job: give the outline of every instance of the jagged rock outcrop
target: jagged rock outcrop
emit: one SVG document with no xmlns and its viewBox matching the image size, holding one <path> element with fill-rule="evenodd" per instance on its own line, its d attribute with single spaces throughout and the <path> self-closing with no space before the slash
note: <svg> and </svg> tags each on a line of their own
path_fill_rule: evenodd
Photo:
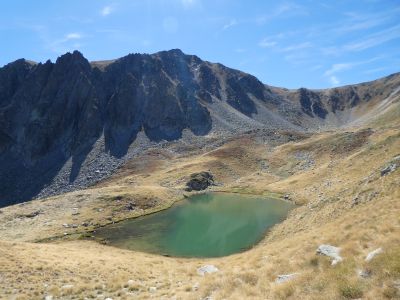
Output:
<svg viewBox="0 0 400 300">
<path fill-rule="evenodd" d="M 21 59 L 0 68 L 0 206 L 31 199 L 36 196 L 46 187 L 52 187 L 44 195 L 60 192 L 64 186 L 70 185 L 74 188 L 86 186 L 112 173 L 137 137 L 141 133 L 154 142 L 178 140 L 186 129 L 199 136 L 206 135 L 212 130 L 216 132 L 228 131 L 233 134 L 255 128 L 299 130 L 309 130 L 324 123 L 330 115 L 356 107 L 361 103 L 385 97 L 397 88 L 398 75 L 378 84 L 390 87 L 386 89 L 366 84 L 322 91 L 314 91 L 303 89 L 292 91 L 266 86 L 252 75 L 217 64 L 204 61 L 193 55 L 186 55 L 178 49 L 151 54 L 130 54 L 117 60 L 100 62 L 89 62 L 78 50 L 61 56 L 54 62 L 36 63 Z M 92 171 L 102 169 L 100 178 Z M 82 172 L 82 167 L 89 164 L 88 171 Z M 98 159 L 103 153 L 108 159 Z"/>
<path fill-rule="evenodd" d="M 190 179 L 186 184 L 186 191 L 198 191 L 207 189 L 209 186 L 214 185 L 214 179 L 213 175 L 209 172 L 208 172 L 202 171 L 204 172 L 195 173 L 191 174 Z"/>
</svg>

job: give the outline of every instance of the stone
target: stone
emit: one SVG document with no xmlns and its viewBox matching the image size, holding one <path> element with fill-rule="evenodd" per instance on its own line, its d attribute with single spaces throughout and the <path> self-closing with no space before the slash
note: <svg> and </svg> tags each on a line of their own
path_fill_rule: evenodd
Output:
<svg viewBox="0 0 400 300">
<path fill-rule="evenodd" d="M 127 284 L 130 286 L 132 286 L 134 284 L 134 280 L 128 280 Z"/>
<path fill-rule="evenodd" d="M 202 171 L 204 172 L 194 173 L 190 175 L 190 179 L 186 184 L 186 191 L 198 191 L 203 190 L 214 184 L 214 179 L 213 175 L 209 172 Z"/>
<path fill-rule="evenodd" d="M 45 296 L 44 300 L 53 300 L 53 296 L 52 295 L 49 295 Z"/>
<path fill-rule="evenodd" d="M 358 273 L 358 276 L 365 279 L 366 278 L 370 277 L 371 275 L 371 271 L 369 270 L 358 270 L 357 275 Z"/>
<path fill-rule="evenodd" d="M 359 204 L 360 202 L 360 200 L 358 196 L 357 196 L 353 198 L 352 203 L 352 207 Z"/>
<path fill-rule="evenodd" d="M 157 287 L 151 286 L 153 287 L 149 287 L 149 292 L 152 293 L 156 292 L 157 291 Z"/>
<path fill-rule="evenodd" d="M 133 202 L 130 202 L 126 204 L 125 209 L 128 210 L 134 210 L 136 206 L 137 205 Z"/>
<path fill-rule="evenodd" d="M 366 262 L 368 262 L 372 260 L 375 256 L 383 252 L 383 249 L 381 248 L 377 248 L 379 249 L 374 249 L 376 250 L 372 251 L 369 253 L 368 254 L 365 259 Z"/>
<path fill-rule="evenodd" d="M 281 283 L 282 283 L 292 280 L 297 277 L 298 274 L 296 273 L 291 273 L 293 274 L 288 274 L 278 275 L 277 280 L 276 278 L 275 282 L 280 284 Z"/>
<path fill-rule="evenodd" d="M 197 291 L 199 288 L 199 283 L 197 282 L 193 285 L 192 289 L 193 291 Z"/>
<path fill-rule="evenodd" d="M 197 273 L 202 276 L 205 276 L 203 275 L 214 273 L 219 271 L 219 269 L 213 265 L 206 265 L 197 269 Z"/>
<path fill-rule="evenodd" d="M 66 284 L 68 285 L 64 285 L 60 288 L 65 289 L 71 289 L 75 286 L 71 284 Z"/>
<path fill-rule="evenodd" d="M 29 218 L 33 218 L 39 215 L 41 212 L 40 210 L 36 210 L 38 211 L 34 211 L 26 214 L 19 215 L 19 217 Z"/>
<path fill-rule="evenodd" d="M 398 165 L 395 163 L 391 163 L 391 164 L 381 170 L 381 173 L 380 171 L 381 176 L 384 176 L 390 173 L 395 171 L 397 169 Z"/>
<path fill-rule="evenodd" d="M 343 258 L 339 255 L 340 251 L 340 248 L 333 246 L 324 244 L 319 246 L 316 252 L 318 253 L 316 254 L 324 255 L 329 257 L 332 258 L 332 265 L 336 265 L 339 262 L 343 260 Z"/>
</svg>

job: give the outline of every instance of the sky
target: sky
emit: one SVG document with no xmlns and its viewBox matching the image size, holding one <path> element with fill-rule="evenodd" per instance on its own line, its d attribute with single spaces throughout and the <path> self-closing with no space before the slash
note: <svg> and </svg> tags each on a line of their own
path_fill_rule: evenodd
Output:
<svg viewBox="0 0 400 300">
<path fill-rule="evenodd" d="M 57 57 L 69 51 L 78 50 L 90 61 L 112 59 L 124 56 L 130 53 L 149 53 L 178 48 L 188 54 L 195 54 L 204 60 L 221 63 L 229 67 L 241 70 L 258 77 L 262 82 L 270 85 L 291 88 L 327 88 L 373 80 L 400 71 L 400 0 L 304 0 L 300 1 L 240 0 L 45 0 L 39 1 L 13 0 L 0 3 L 0 67 L 21 57 L 41 63 L 49 59 L 55 61 Z"/>
</svg>

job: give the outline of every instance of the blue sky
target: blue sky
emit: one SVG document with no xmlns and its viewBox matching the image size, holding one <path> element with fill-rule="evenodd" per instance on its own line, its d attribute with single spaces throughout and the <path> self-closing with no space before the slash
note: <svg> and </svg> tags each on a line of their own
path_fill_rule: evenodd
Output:
<svg viewBox="0 0 400 300">
<path fill-rule="evenodd" d="M 323 88 L 361 82 L 371 80 L 400 71 L 400 0 L 391 0 L 279 1 L 221 0 L 84 0 L 2 1 L 0 8 L 0 66 L 22 57 L 43 63 L 48 59 L 54 60 L 63 53 L 77 49 L 90 60 L 116 59 L 129 53 L 149 53 L 176 48 L 182 49 L 185 53 L 198 55 L 202 59 L 223 64 L 253 74 L 266 84 L 291 88 L 305 87 Z"/>
</svg>

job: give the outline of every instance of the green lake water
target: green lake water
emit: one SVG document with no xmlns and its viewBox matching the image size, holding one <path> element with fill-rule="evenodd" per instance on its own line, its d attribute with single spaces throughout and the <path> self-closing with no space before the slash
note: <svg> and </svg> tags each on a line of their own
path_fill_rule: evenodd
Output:
<svg viewBox="0 0 400 300">
<path fill-rule="evenodd" d="M 95 236 L 107 240 L 110 245 L 122 248 L 158 254 L 183 257 L 219 257 L 246 250 L 262 239 L 268 229 L 275 224 L 281 222 L 287 215 L 293 205 L 281 200 L 256 196 L 222 193 L 207 193 L 193 196 L 178 202 L 168 209 L 150 215 L 128 220 L 101 228 L 96 231 Z"/>
</svg>

